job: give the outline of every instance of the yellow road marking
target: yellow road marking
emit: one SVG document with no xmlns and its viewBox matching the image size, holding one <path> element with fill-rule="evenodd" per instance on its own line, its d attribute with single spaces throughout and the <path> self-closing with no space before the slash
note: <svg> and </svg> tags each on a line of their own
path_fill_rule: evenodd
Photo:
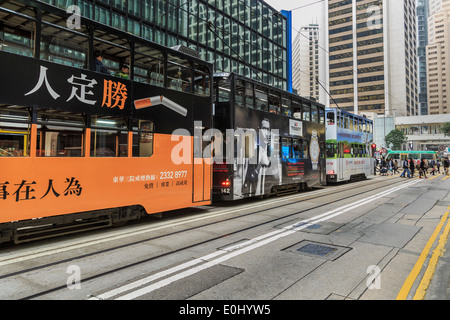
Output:
<svg viewBox="0 0 450 320">
<path fill-rule="evenodd" d="M 440 238 L 439 243 L 435 250 L 434 250 L 427 269 L 420 283 L 415 295 L 414 294 L 413 300 L 423 300 L 430 283 L 434 275 L 435 270 L 440 257 L 442 256 L 445 251 L 445 247 L 450 230 L 450 220 L 449 220 L 446 227 L 443 232 Z"/>
<path fill-rule="evenodd" d="M 405 281 L 396 299 L 399 300 L 406 300 L 407 296 L 411 289 L 425 262 L 431 248 L 447 219 L 450 211 L 447 211 L 442 218 L 431 237 L 427 243 L 419 258 L 416 263 L 411 272 Z M 450 207 L 447 209 L 450 210 Z"/>
</svg>

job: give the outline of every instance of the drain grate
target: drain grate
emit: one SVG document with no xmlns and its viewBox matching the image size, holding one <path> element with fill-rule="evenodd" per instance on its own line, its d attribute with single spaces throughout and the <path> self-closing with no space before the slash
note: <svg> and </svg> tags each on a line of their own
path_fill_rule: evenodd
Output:
<svg viewBox="0 0 450 320">
<path fill-rule="evenodd" d="M 332 253 L 334 253 L 338 249 L 322 245 L 314 244 L 310 243 L 298 249 L 297 250 L 297 251 L 314 255 L 322 256 L 327 256 Z"/>
<path fill-rule="evenodd" d="M 300 242 L 282 250 L 289 252 L 299 254 L 305 256 L 319 258 L 331 261 L 333 261 L 337 259 L 352 249 L 350 247 L 346 247 L 328 244 L 311 241 L 304 240 Z"/>
</svg>

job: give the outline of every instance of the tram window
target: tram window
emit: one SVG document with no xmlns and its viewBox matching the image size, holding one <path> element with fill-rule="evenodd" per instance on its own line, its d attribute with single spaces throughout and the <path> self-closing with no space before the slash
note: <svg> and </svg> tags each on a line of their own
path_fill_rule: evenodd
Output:
<svg viewBox="0 0 450 320">
<path fill-rule="evenodd" d="M 255 107 L 256 110 L 268 111 L 268 97 L 266 89 L 262 87 L 256 86 L 255 87 L 255 98 L 256 102 Z"/>
<path fill-rule="evenodd" d="M 333 112 L 328 112 L 327 115 L 327 125 L 334 125 L 335 123 L 335 113 Z"/>
<path fill-rule="evenodd" d="M 302 146 L 303 148 L 302 140 L 297 139 L 293 139 L 292 148 L 293 155 L 293 159 L 302 159 L 303 157 L 303 151 Z"/>
<path fill-rule="evenodd" d="M 40 109 L 37 114 L 37 150 L 36 155 L 39 157 L 84 157 L 85 118 L 80 114 L 63 112 L 57 112 L 53 110 Z"/>
<path fill-rule="evenodd" d="M 218 83 L 217 88 L 218 86 L 218 101 L 221 102 L 229 102 L 230 100 L 231 85 L 229 80 L 219 80 Z"/>
<path fill-rule="evenodd" d="M 279 95 L 275 92 L 270 92 L 269 97 L 269 112 L 272 113 L 281 114 L 281 99 Z"/>
<path fill-rule="evenodd" d="M 2 26 L 0 29 L 0 51 L 5 51 L 25 56 L 32 57 L 34 53 L 33 51 L 35 46 L 34 35 L 36 31 L 36 26 L 35 22 L 31 20 L 35 13 L 26 7 L 21 7 L 19 15 L 12 11 L 0 11 L 0 21 L 2 21 Z M 29 17 L 25 16 L 29 14 Z"/>
<path fill-rule="evenodd" d="M 326 146 L 326 157 L 329 158 L 335 158 L 336 156 L 336 147 L 335 143 L 327 143 Z"/>
<path fill-rule="evenodd" d="M 324 116 L 325 111 L 324 108 L 320 107 L 318 107 L 319 109 L 319 123 L 321 124 L 325 124 L 325 114 Z"/>
<path fill-rule="evenodd" d="M 251 134 L 248 134 L 248 132 L 246 132 L 245 137 L 245 150 L 244 148 L 245 153 L 244 157 L 248 159 L 254 159 L 255 155 L 255 136 L 254 132 L 251 132 Z"/>
<path fill-rule="evenodd" d="M 292 107 L 293 113 L 293 115 L 295 119 L 302 120 L 302 108 L 300 103 L 294 100 L 293 101 Z"/>
<path fill-rule="evenodd" d="M 358 121 L 358 130 L 359 132 L 363 132 L 363 120 L 361 119 L 356 120 Z"/>
<path fill-rule="evenodd" d="M 311 105 L 311 122 L 317 123 L 320 121 L 318 121 L 319 119 L 318 114 L 318 110 L 316 105 Z"/>
<path fill-rule="evenodd" d="M 0 107 L 0 157 L 18 157 L 29 156 L 30 132 L 30 122 L 31 118 L 27 108 L 7 107 Z"/>
<path fill-rule="evenodd" d="M 311 120 L 310 109 L 311 111 L 310 105 L 309 105 L 305 103 L 303 103 L 303 120 L 306 121 L 311 121 Z"/>
<path fill-rule="evenodd" d="M 40 47 L 41 45 L 40 56 L 41 59 L 73 67 L 87 69 L 88 67 L 87 61 L 89 44 L 88 30 L 84 25 L 80 26 L 80 29 L 72 30 L 68 29 L 64 20 L 58 20 L 59 25 L 52 23 L 43 21 L 41 27 L 41 32 Z M 43 19 L 50 17 L 52 16 L 48 14 L 43 14 Z"/>
<path fill-rule="evenodd" d="M 343 114 L 342 116 L 344 120 L 343 124 L 343 128 L 348 129 L 349 129 L 349 120 L 348 115 Z"/>
<path fill-rule="evenodd" d="M 291 146 L 290 139 L 288 138 L 282 138 L 281 141 L 281 158 L 284 159 L 288 159 L 291 157 L 290 152 Z"/>
<path fill-rule="evenodd" d="M 94 37 L 93 41 L 94 47 L 94 52 L 100 51 L 103 55 L 102 63 L 108 70 L 109 74 L 113 75 L 120 70 L 121 65 L 127 61 L 130 61 L 131 52 L 127 38 L 123 38 L 119 35 L 116 35 L 111 33 L 96 29 L 94 32 Z"/>
<path fill-rule="evenodd" d="M 302 155 L 304 159 L 308 159 L 309 158 L 309 154 L 308 150 L 309 152 L 308 142 L 307 140 L 303 140 L 302 147 Z"/>
<path fill-rule="evenodd" d="M 192 78 L 192 70 L 189 61 L 180 57 L 170 54 L 168 55 L 167 70 L 167 79 L 169 88 L 174 90 L 181 91 L 189 93 L 193 93 Z"/>
<path fill-rule="evenodd" d="M 349 116 L 349 128 L 350 130 L 354 130 L 354 118 L 351 116 Z"/>
<path fill-rule="evenodd" d="M 128 157 L 128 128 L 125 120 L 120 118 L 104 117 L 93 116 L 91 121 L 92 126 L 91 133 L 91 148 L 90 153 L 91 157 Z"/>
<path fill-rule="evenodd" d="M 342 143 L 343 150 L 343 154 L 344 156 L 346 155 L 350 155 L 352 154 L 351 145 L 345 142 Z"/>
<path fill-rule="evenodd" d="M 245 106 L 245 89 L 244 84 L 242 80 L 236 80 L 235 83 L 235 103 L 240 106 Z"/>
<path fill-rule="evenodd" d="M 247 107 L 253 109 L 255 100 L 254 95 L 253 84 L 249 82 L 246 82 L 245 98 L 246 102 L 245 102 Z"/>
<path fill-rule="evenodd" d="M 338 112 L 337 115 L 337 125 L 338 127 L 342 127 L 343 123 L 343 121 L 342 116 L 340 112 Z"/>
<path fill-rule="evenodd" d="M 202 96 L 209 96 L 210 94 L 210 81 L 209 72 L 207 68 L 199 65 L 195 65 L 194 88 L 194 94 Z"/>
<path fill-rule="evenodd" d="M 141 120 L 135 119 L 137 120 L 133 120 L 133 136 L 132 157 L 149 157 L 153 155 L 154 143 L 154 134 L 153 136 L 154 129 L 154 125 L 152 121 L 146 120 Z"/>
<path fill-rule="evenodd" d="M 291 100 L 287 97 L 282 97 L 282 115 L 284 115 L 290 117 L 291 115 Z"/>
<path fill-rule="evenodd" d="M 135 46 L 134 59 L 134 79 L 132 80 L 149 84 L 156 86 L 163 87 L 164 85 L 164 77 L 165 73 L 164 68 L 164 58 L 162 52 L 151 47 L 138 43 L 137 42 Z"/>
</svg>

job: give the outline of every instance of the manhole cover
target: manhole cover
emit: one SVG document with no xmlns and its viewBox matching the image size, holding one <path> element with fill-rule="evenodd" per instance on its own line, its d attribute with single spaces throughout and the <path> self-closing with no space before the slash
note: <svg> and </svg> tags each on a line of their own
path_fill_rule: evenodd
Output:
<svg viewBox="0 0 450 320">
<path fill-rule="evenodd" d="M 320 256 L 326 256 L 338 250 L 335 248 L 330 247 L 322 245 L 314 244 L 308 244 L 298 249 L 297 250 L 297 251 Z"/>
<path fill-rule="evenodd" d="M 352 249 L 350 247 L 346 247 L 328 244 L 305 240 L 300 242 L 283 250 L 289 252 L 311 257 L 319 258 L 331 261 L 335 260 Z"/>
</svg>

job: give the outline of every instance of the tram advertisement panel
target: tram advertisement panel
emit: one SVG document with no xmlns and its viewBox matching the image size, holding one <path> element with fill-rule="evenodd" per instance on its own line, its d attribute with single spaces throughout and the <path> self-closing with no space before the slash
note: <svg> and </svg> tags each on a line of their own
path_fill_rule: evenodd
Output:
<svg viewBox="0 0 450 320">
<path fill-rule="evenodd" d="M 13 124 L 22 131 L 25 148 L 21 155 L 0 155 L 0 201 L 5 213 L 0 216 L 0 223 L 46 216 L 136 205 L 142 205 L 148 213 L 152 213 L 181 208 L 197 203 L 210 203 L 210 168 L 202 160 L 198 165 L 193 163 L 194 129 L 194 117 L 206 127 L 211 125 L 211 97 L 194 97 L 190 94 L 134 82 L 93 72 L 6 53 L 0 51 L 0 66 L 8 78 L 0 87 L 0 104 L 17 106 L 23 110 L 30 107 L 49 111 L 40 113 L 37 120 L 25 117 L 19 121 L 0 122 L 4 126 Z M 60 119 L 77 116 L 81 119 L 86 115 L 91 115 L 92 124 L 86 124 L 81 120 L 79 124 L 69 123 L 73 129 L 64 127 L 68 122 L 47 126 L 43 114 L 62 115 Z M 185 140 L 187 162 L 174 163 L 172 152 Z M 102 128 L 99 120 L 94 127 L 94 118 L 102 117 Z M 124 121 L 121 126 L 113 126 L 116 120 Z M 100 145 L 112 147 L 108 150 Z M 172 134 L 176 128 L 179 134 Z M 76 147 L 65 148 L 70 144 Z M 141 100 L 150 100 L 150 104 Z M 11 129 L 8 134 L 14 133 Z"/>
<path fill-rule="evenodd" d="M 289 184 L 296 184 L 308 181 L 311 186 L 318 181 L 320 172 L 319 159 L 324 150 L 320 149 L 325 139 L 325 130 L 323 125 L 300 121 L 276 114 L 245 108 L 235 107 L 235 149 L 233 187 L 234 199 L 245 197 L 262 195 L 270 193 L 273 187 Z"/>
</svg>

